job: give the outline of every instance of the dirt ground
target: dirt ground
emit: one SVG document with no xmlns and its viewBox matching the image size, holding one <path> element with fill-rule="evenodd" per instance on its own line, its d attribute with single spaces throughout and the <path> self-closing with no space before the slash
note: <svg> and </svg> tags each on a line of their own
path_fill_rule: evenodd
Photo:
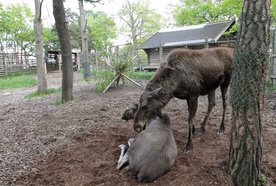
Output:
<svg viewBox="0 0 276 186">
<path fill-rule="evenodd" d="M 227 108 L 226 127 L 225 135 L 216 135 L 221 120 L 222 108 L 219 91 L 216 95 L 216 105 L 211 115 L 206 132 L 202 135 L 193 137 L 194 149 L 187 155 L 182 153 L 187 141 L 188 132 L 187 119 L 187 106 L 184 100 L 172 99 L 164 110 L 170 116 L 173 130 L 178 149 L 178 154 L 175 165 L 164 175 L 152 183 L 138 183 L 127 169 L 117 170 L 116 165 L 120 152 L 118 145 L 124 143 L 126 144 L 128 139 L 135 136 L 131 121 L 126 122 L 121 119 L 123 111 L 130 107 L 131 103 L 138 100 L 141 90 L 135 85 L 129 82 L 125 85 L 120 85 L 103 93 L 94 91 L 95 84 L 91 82 L 83 82 L 81 74 L 74 74 L 74 93 L 75 99 L 71 102 L 58 106 L 54 104 L 61 97 L 61 92 L 25 100 L 24 96 L 36 90 L 36 86 L 11 90 L 0 90 L 0 185 L 36 185 L 75 186 L 79 185 L 88 186 L 102 185 L 106 186 L 125 185 L 170 185 L 197 186 L 212 185 L 225 186 L 232 185 L 230 177 L 227 173 L 227 168 L 231 114 L 231 107 Z M 276 92 L 267 91 L 265 97 L 265 102 L 263 134 L 263 154 L 261 171 L 268 179 L 268 185 L 276 185 Z M 198 109 L 195 122 L 197 128 L 200 124 L 207 109 L 207 97 L 200 97 Z M 47 73 L 48 87 L 57 88 L 61 86 L 61 75 L 57 73 Z"/>
</svg>

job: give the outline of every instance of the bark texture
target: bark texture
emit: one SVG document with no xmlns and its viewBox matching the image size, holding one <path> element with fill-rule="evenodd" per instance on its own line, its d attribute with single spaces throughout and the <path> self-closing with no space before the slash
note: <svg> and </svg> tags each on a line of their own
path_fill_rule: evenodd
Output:
<svg viewBox="0 0 276 186">
<path fill-rule="evenodd" d="M 255 1 L 249 0 L 244 0 L 243 5 L 242 14 L 240 20 L 240 26 L 237 44 L 234 56 L 233 70 L 231 84 L 232 120 L 232 127 L 228 166 L 234 185 L 252 186 L 257 184 L 260 171 L 260 165 L 262 157 L 262 121 L 263 99 L 265 88 L 265 82 L 266 70 L 268 59 L 270 11 L 270 0 L 259 0 Z"/>
<path fill-rule="evenodd" d="M 70 37 L 69 32 L 67 26 L 66 18 L 64 9 L 63 0 L 53 0 L 53 13 L 55 18 L 55 22 L 58 35 L 60 44 L 60 48 L 62 57 L 62 101 L 65 102 L 69 101 L 73 99 L 73 67 L 71 49 Z"/>
<path fill-rule="evenodd" d="M 42 12 L 41 11 L 43 0 L 40 3 L 40 0 L 34 0 L 35 6 L 35 10 L 34 29 L 35 34 L 36 54 L 36 59 L 37 79 L 37 83 L 38 87 L 37 91 L 38 93 L 42 93 L 46 91 L 47 89 L 47 82 L 45 74 L 45 63 L 43 59 L 43 46 L 42 29 L 42 25 L 41 16 Z"/>
<path fill-rule="evenodd" d="M 90 65 L 88 55 L 88 40 L 86 28 L 85 14 L 84 9 L 83 0 L 79 0 L 79 4 L 80 18 L 80 27 L 81 31 L 82 45 L 82 50 L 83 68 L 83 75 L 84 79 L 87 79 L 91 77 L 90 69 Z"/>
</svg>

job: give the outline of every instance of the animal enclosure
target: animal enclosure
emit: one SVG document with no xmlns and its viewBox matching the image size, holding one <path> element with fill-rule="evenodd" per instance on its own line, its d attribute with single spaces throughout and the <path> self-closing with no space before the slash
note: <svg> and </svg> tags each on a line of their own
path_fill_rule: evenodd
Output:
<svg viewBox="0 0 276 186">
<path fill-rule="evenodd" d="M 32 55 L 27 55 L 19 53 L 0 53 L 0 75 L 8 75 L 9 73 L 22 71 L 31 69 L 36 66 L 36 61 L 35 57 L 31 56 Z"/>
<path fill-rule="evenodd" d="M 19 72 L 29 70 L 36 69 L 37 64 L 36 61 L 36 57 L 32 55 L 25 54 L 19 53 L 0 53 L 0 76 L 4 76 L 14 72 Z M 60 53 L 59 51 L 49 51 L 45 54 L 44 58 L 45 66 L 46 70 L 60 70 L 62 69 L 62 65 Z M 76 70 L 81 67 L 80 66 L 79 62 L 78 53 L 74 52 L 72 52 L 72 59 L 74 70 Z"/>
<path fill-rule="evenodd" d="M 0 185 L 66 185 L 70 186 L 77 185 L 102 185 L 106 186 L 123 185 L 134 185 L 141 186 L 145 184 L 138 184 L 134 177 L 126 170 L 118 171 L 116 167 L 120 152 L 118 145 L 124 143 L 136 134 L 132 126 L 132 121 L 126 122 L 121 119 L 124 110 L 128 108 L 130 103 L 139 99 L 140 93 L 140 88 L 131 83 L 111 89 L 103 94 L 94 91 L 94 82 L 80 81 L 82 74 L 74 73 L 74 94 L 76 98 L 72 102 L 58 106 L 54 104 L 60 96 L 60 92 L 40 97 L 24 100 L 24 96 L 36 90 L 35 86 L 11 90 L 0 90 L 0 113 L 1 117 L 0 126 L 0 160 Z M 196 146 L 192 152 L 186 155 L 182 152 L 187 140 L 188 128 L 183 125 L 183 121 L 187 121 L 187 103 L 178 99 L 172 99 L 165 109 L 171 119 L 171 124 L 177 147 L 178 153 L 175 164 L 167 173 L 147 186 L 168 185 L 187 185 L 192 186 L 215 185 L 232 186 L 230 177 L 227 173 L 227 165 L 231 119 L 231 108 L 227 108 L 226 119 L 226 130 L 224 135 L 217 135 L 217 131 L 221 118 L 221 112 L 222 108 L 221 99 L 217 99 L 217 103 L 212 113 L 205 133 L 193 139 Z M 268 91 L 265 95 L 264 125 L 263 129 L 264 139 L 263 159 L 261 172 L 266 176 L 271 186 L 276 184 L 275 159 L 276 150 L 275 137 L 276 108 L 272 106 L 276 103 L 276 94 Z M 199 125 L 208 105 L 206 97 L 200 97 L 199 102 L 198 113 L 195 119 L 195 126 Z M 61 73 L 46 73 L 49 87 L 59 88 L 61 82 Z M 219 90 L 215 96 L 220 97 Z"/>
</svg>

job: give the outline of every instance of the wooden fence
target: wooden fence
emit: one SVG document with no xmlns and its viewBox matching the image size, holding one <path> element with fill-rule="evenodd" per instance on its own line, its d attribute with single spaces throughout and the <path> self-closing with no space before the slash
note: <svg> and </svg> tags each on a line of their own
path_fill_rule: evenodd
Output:
<svg viewBox="0 0 276 186">
<path fill-rule="evenodd" d="M 34 57 L 33 56 L 16 53 L 0 53 L 0 76 L 4 76 L 14 72 L 17 72 L 31 69 L 36 67 L 36 61 Z"/>
</svg>

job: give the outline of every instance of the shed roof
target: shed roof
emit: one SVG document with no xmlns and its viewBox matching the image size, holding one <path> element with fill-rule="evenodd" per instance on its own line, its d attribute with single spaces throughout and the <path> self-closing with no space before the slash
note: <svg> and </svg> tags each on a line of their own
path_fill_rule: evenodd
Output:
<svg viewBox="0 0 276 186">
<path fill-rule="evenodd" d="M 230 21 L 229 21 L 214 23 L 209 23 L 197 25 L 181 27 L 177 28 L 160 30 L 157 32 L 138 47 L 138 49 L 142 49 L 159 48 L 161 44 L 161 46 L 178 46 L 190 44 L 204 43 L 207 38 L 209 42 L 216 42 L 222 35 L 222 34 L 234 24 L 234 20 Z"/>
</svg>

